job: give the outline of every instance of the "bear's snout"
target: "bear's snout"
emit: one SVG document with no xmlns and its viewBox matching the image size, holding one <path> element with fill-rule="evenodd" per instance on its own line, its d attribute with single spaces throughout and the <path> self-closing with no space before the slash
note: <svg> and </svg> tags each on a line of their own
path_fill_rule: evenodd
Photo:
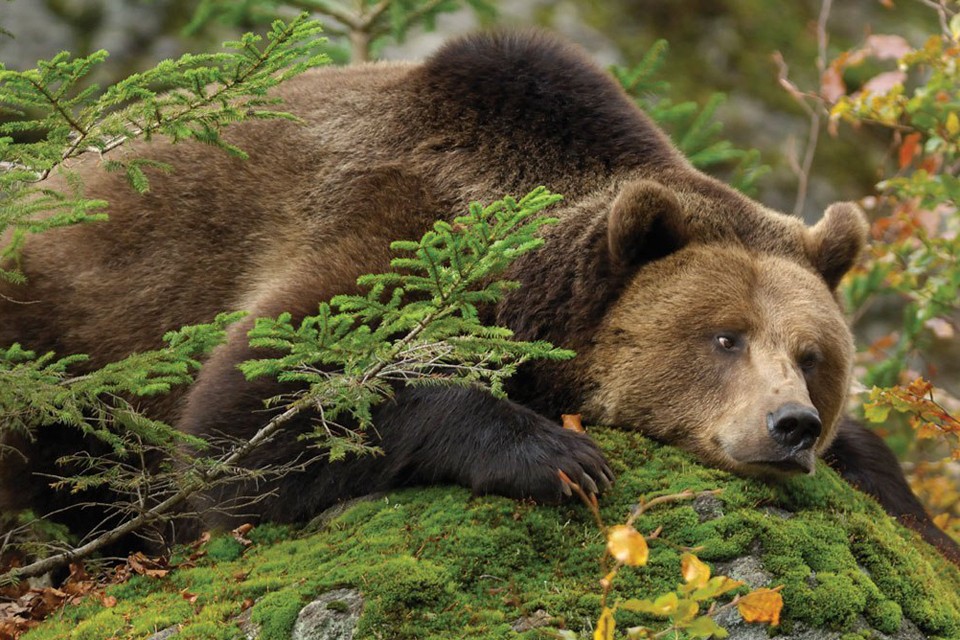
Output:
<svg viewBox="0 0 960 640">
<path fill-rule="evenodd" d="M 789 449 L 793 452 L 798 452 L 811 448 L 816 442 L 822 431 L 822 424 L 817 410 L 811 406 L 806 406 L 796 403 L 786 403 L 776 410 L 767 414 L 767 427 L 771 437 L 781 445 Z"/>
</svg>

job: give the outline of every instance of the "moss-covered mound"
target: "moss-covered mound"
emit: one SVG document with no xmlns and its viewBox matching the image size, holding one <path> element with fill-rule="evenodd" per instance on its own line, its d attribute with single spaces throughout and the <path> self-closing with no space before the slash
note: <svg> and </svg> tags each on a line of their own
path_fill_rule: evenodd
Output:
<svg viewBox="0 0 960 640">
<path fill-rule="evenodd" d="M 515 632 L 512 628 L 519 620 L 549 617 L 549 627 L 587 634 L 600 613 L 603 538 L 587 508 L 576 502 L 560 507 L 542 507 L 497 497 L 473 498 L 461 488 L 436 487 L 398 492 L 355 505 L 308 536 L 265 524 L 250 534 L 257 544 L 245 550 L 230 537 L 214 538 L 200 567 L 178 570 L 163 579 L 137 577 L 108 591 L 118 602 L 108 609 L 95 599 L 67 609 L 27 635 L 30 640 L 61 639 L 141 638 L 178 625 L 177 639 L 245 638 L 240 615 L 244 601 L 255 601 L 251 616 L 263 640 L 288 639 L 299 610 L 318 595 L 343 586 L 361 591 L 366 602 L 355 631 L 358 638 L 545 637 L 542 629 Z M 929 637 L 960 638 L 960 572 L 823 466 L 816 473 L 775 487 L 699 466 L 686 455 L 633 434 L 596 429 L 593 434 L 607 451 L 618 477 L 616 489 L 603 498 L 601 508 L 606 524 L 622 522 L 639 499 L 686 490 L 724 489 L 712 509 L 686 501 L 654 507 L 634 523 L 640 531 L 651 532 L 662 526 L 661 539 L 652 541 L 648 566 L 619 572 L 611 598 L 650 597 L 673 590 L 680 580 L 680 546 L 699 546 L 698 557 L 721 569 L 732 567 L 726 562 L 754 556 L 773 585 L 783 584 L 784 610 L 780 633 L 809 627 L 846 633 L 851 638 L 885 637 L 914 626 Z M 617 614 L 618 628 L 645 621 L 623 610 Z"/>
</svg>

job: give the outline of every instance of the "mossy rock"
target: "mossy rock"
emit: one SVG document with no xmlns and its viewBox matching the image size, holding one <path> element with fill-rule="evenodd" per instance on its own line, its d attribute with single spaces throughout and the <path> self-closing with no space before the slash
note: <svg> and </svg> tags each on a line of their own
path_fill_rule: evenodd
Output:
<svg viewBox="0 0 960 640">
<path fill-rule="evenodd" d="M 176 625 L 176 638 L 241 638 L 241 603 L 256 601 L 248 618 L 259 627 L 261 640 L 287 640 L 301 608 L 319 595 L 341 587 L 361 592 L 366 603 L 356 627 L 356 638 L 544 638 L 543 629 L 513 630 L 531 619 L 590 638 L 600 611 L 603 537 L 588 509 L 576 502 L 552 508 L 496 497 L 475 498 L 459 487 L 433 487 L 400 491 L 358 503 L 310 534 L 262 524 L 250 534 L 256 543 L 237 559 L 223 553 L 195 568 L 177 570 L 161 580 L 139 577 L 108 590 L 118 603 L 110 609 L 93 599 L 66 609 L 26 635 L 27 640 L 62 639 L 141 638 Z M 595 428 L 592 433 L 608 453 L 618 477 L 615 489 L 602 498 L 601 511 L 606 524 L 623 522 L 639 499 L 688 490 L 723 489 L 717 500 L 672 502 L 651 509 L 634 523 L 644 533 L 663 528 L 659 540 L 652 541 L 647 567 L 621 569 L 609 598 L 650 597 L 675 589 L 680 579 L 680 547 L 699 547 L 698 556 L 718 570 L 735 572 L 750 564 L 772 585 L 783 585 L 784 608 L 781 626 L 770 633 L 808 638 L 960 637 L 960 571 L 821 464 L 816 474 L 775 485 L 742 479 L 695 463 L 688 455 L 635 434 Z M 766 637 L 766 629 L 738 625 L 730 637 Z M 618 628 L 652 622 L 626 612 L 617 613 Z M 183 592 L 198 595 L 191 604 Z"/>
</svg>

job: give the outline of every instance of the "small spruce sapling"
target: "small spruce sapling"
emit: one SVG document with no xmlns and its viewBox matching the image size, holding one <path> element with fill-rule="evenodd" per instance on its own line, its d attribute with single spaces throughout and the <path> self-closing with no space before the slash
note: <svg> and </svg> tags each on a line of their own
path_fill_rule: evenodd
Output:
<svg viewBox="0 0 960 640">
<path fill-rule="evenodd" d="M 75 59 L 65 51 L 48 60 L 39 60 L 37 68 L 24 71 L 8 70 L 0 63 L 0 110 L 15 117 L 0 124 L 0 234 L 10 229 L 10 238 L 0 252 L 0 278 L 21 282 L 24 276 L 15 268 L 18 252 L 27 234 L 76 223 L 104 220 L 105 201 L 85 199 L 80 178 L 66 170 L 65 161 L 89 151 L 105 155 L 132 138 L 162 135 L 176 141 L 191 139 L 216 146 L 231 154 L 243 157 L 244 152 L 220 137 L 224 126 L 251 118 L 294 118 L 289 114 L 272 108 L 279 103 L 266 92 L 282 81 L 328 61 L 321 51 L 320 24 L 303 15 L 287 23 L 277 20 L 272 26 L 263 45 L 261 36 L 249 33 L 224 44 L 226 51 L 208 54 L 186 54 L 175 60 L 164 60 L 152 69 L 131 76 L 101 92 L 95 84 L 81 88 L 84 78 L 108 56 L 103 50 Z M 143 167 L 170 168 L 152 161 L 135 158 L 122 160 L 107 158 L 103 164 L 107 170 L 124 172 L 133 188 L 142 193 L 150 189 Z M 41 182 L 55 170 L 65 173 L 69 193 L 57 192 Z M 40 134 L 40 140 L 30 141 L 27 136 Z"/>
<path fill-rule="evenodd" d="M 258 319 L 250 334 L 252 346 L 274 349 L 279 356 L 244 362 L 240 367 L 248 379 L 267 376 L 304 385 L 304 391 L 293 397 L 271 399 L 268 403 L 285 407 L 264 429 L 281 424 L 305 410 L 314 409 L 318 418 L 312 438 L 336 459 L 351 451 L 370 451 L 361 434 L 371 425 L 372 407 L 392 393 L 392 384 L 484 384 L 498 395 L 503 395 L 503 382 L 523 363 L 532 359 L 565 359 L 574 354 L 545 342 L 519 342 L 507 328 L 484 326 L 477 306 L 495 303 L 519 284 L 500 278 L 514 259 L 543 245 L 537 230 L 557 220 L 537 214 L 561 198 L 540 187 L 518 200 L 508 197 L 486 206 L 471 204 L 467 215 L 456 218 L 452 224 L 441 220 L 417 242 L 397 241 L 391 247 L 403 256 L 392 259 L 393 272 L 360 277 L 358 284 L 367 291 L 365 295 L 341 295 L 321 304 L 317 313 L 292 326 L 290 315 Z M 345 427 L 344 417 L 355 427 Z"/>
<path fill-rule="evenodd" d="M 247 455 L 270 441 L 294 417 L 307 410 L 315 411 L 316 427 L 310 438 L 334 458 L 376 450 L 364 437 L 371 425 L 373 407 L 391 395 L 394 384 L 484 384 L 497 394 L 503 394 L 503 383 L 521 364 L 532 359 L 568 359 L 575 354 L 543 342 L 516 342 L 507 328 L 484 326 L 477 306 L 495 303 L 519 284 L 501 278 L 514 259 L 543 245 L 538 229 L 558 221 L 540 214 L 561 198 L 540 187 L 518 200 L 508 197 L 486 206 L 474 202 L 466 215 L 449 222 L 440 221 L 417 242 L 394 242 L 393 249 L 404 256 L 392 260 L 393 272 L 360 277 L 359 283 L 366 295 L 337 296 L 295 326 L 289 314 L 258 319 L 249 334 L 252 346 L 271 348 L 277 355 L 245 362 L 240 367 L 248 378 L 268 376 L 305 385 L 302 393 L 267 401 L 280 411 L 249 439 L 199 452 L 194 458 L 179 455 L 180 465 L 175 471 L 165 466 L 146 478 L 136 466 L 129 475 L 117 474 L 117 465 L 91 464 L 91 474 L 61 480 L 70 487 L 105 485 L 124 490 L 132 497 L 127 504 L 112 504 L 123 513 L 118 523 L 80 545 L 0 576 L 0 580 L 33 577 L 88 555 L 127 534 L 171 516 L 194 494 L 227 481 L 288 473 L 310 463 L 302 459 L 281 462 L 274 467 L 251 470 L 242 467 Z M 195 336 L 196 330 L 188 327 L 174 336 Z M 237 315 L 222 316 L 219 330 Z M 149 499 L 142 501 L 143 487 L 149 487 Z M 160 390 L 156 381 L 145 388 Z"/>
</svg>

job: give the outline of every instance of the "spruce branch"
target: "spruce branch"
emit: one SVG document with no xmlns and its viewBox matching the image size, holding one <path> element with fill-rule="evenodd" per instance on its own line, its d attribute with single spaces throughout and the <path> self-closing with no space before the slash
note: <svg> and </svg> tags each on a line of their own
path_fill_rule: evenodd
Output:
<svg viewBox="0 0 960 640">
<path fill-rule="evenodd" d="M 494 302 L 517 284 L 501 278 L 515 259 L 542 246 L 539 228 L 557 221 L 539 214 L 561 198 L 540 187 L 518 201 L 508 197 L 485 207 L 475 203 L 452 223 L 440 221 L 417 242 L 403 241 L 392 244 L 399 256 L 390 263 L 396 271 L 360 277 L 358 283 L 367 295 L 342 295 L 320 305 L 318 313 L 293 326 L 290 315 L 258 319 L 249 334 L 251 346 L 271 348 L 276 356 L 243 362 L 240 368 L 248 378 L 265 376 L 307 384 L 304 391 L 292 397 L 271 399 L 273 404 L 283 403 L 280 411 L 249 438 L 225 447 L 206 445 L 193 460 L 178 454 L 177 446 L 182 440 L 156 442 L 156 446 L 181 461 L 174 471 L 151 478 L 143 476 L 144 465 L 104 464 L 95 458 L 89 461 L 90 474 L 60 478 L 57 484 L 79 490 L 104 485 L 133 496 L 122 521 L 76 548 L 64 550 L 0 576 L 0 582 L 37 576 L 95 552 L 125 536 L 166 519 L 198 493 L 228 482 L 278 476 L 304 469 L 321 458 L 307 453 L 275 466 L 253 470 L 241 468 L 248 456 L 268 443 L 306 411 L 313 411 L 314 429 L 309 436 L 334 459 L 350 453 L 374 452 L 362 433 L 372 428 L 372 408 L 392 393 L 391 384 L 488 384 L 495 393 L 502 393 L 502 382 L 522 363 L 535 358 L 564 359 L 574 354 L 543 342 L 515 342 L 509 329 L 483 326 L 476 305 Z M 131 388 L 152 392 L 173 381 L 162 377 L 141 379 L 137 386 L 104 387 L 103 372 L 68 378 L 64 372 L 80 358 L 53 360 L 52 354 L 38 359 L 16 348 L 5 354 L 7 360 L 30 360 L 40 372 L 52 370 L 56 384 L 72 387 L 86 383 L 114 392 Z M 217 335 L 192 326 L 167 336 L 171 346 L 187 358 L 200 348 L 209 349 L 222 337 L 226 324 L 239 316 L 234 314 L 218 318 Z M 151 431 L 117 435 L 117 441 L 97 432 L 123 455 L 127 442 L 151 436 Z M 144 487 L 153 487 L 155 504 L 149 505 Z M 184 372 L 177 367 L 168 374 L 178 381 Z M 142 447 L 135 450 L 134 460 L 145 460 Z M 157 490 L 165 486 L 166 497 Z"/>
<path fill-rule="evenodd" d="M 265 16 L 274 17 L 282 14 L 287 7 L 332 19 L 335 23 L 328 28 L 328 33 L 346 37 L 349 44 L 349 59 L 353 62 L 364 62 L 372 59 L 379 42 L 386 38 L 402 41 L 411 29 L 420 25 L 432 31 L 438 14 L 456 11 L 466 4 L 482 17 L 494 16 L 496 12 L 492 0 L 358 0 L 350 2 L 343 0 L 258 0 L 240 4 L 229 0 L 203 0 L 198 6 L 186 32 L 194 33 L 215 18 L 233 24 L 262 21 Z"/>
<path fill-rule="evenodd" d="M 101 92 L 95 85 L 80 89 L 80 83 L 108 56 L 104 50 L 77 59 L 64 52 L 22 73 L 0 66 L 0 107 L 20 118 L 0 123 L 0 191 L 6 195 L 0 202 L 0 233 L 12 227 L 12 233 L 0 256 L 15 259 L 25 235 L 61 226 L 105 219 L 102 211 L 107 203 L 84 198 L 81 184 L 64 168 L 65 161 L 91 151 L 104 156 L 132 138 L 165 135 L 175 142 L 188 138 L 214 145 L 233 155 L 244 156 L 244 152 L 222 139 L 221 132 L 227 125 L 251 118 L 294 118 L 274 108 L 279 102 L 267 95 L 268 90 L 282 81 L 329 60 L 322 52 L 321 25 L 304 14 L 288 22 L 274 21 L 263 46 L 260 36 L 248 33 L 236 41 L 224 43 L 225 52 L 198 55 L 187 54 L 130 77 Z M 124 171 L 131 185 L 141 193 L 150 187 L 142 167 L 152 164 L 147 159 L 108 160 L 109 169 Z M 41 182 L 55 171 L 62 171 L 68 178 L 65 192 L 52 191 Z M 5 264 L 0 269 L 0 277 L 18 282 L 23 276 Z M 17 142 L 14 138 L 26 134 L 42 137 L 36 142 Z"/>
<path fill-rule="evenodd" d="M 89 359 L 83 355 L 72 355 L 58 358 L 52 353 L 39 355 L 16 344 L 0 349 L 0 436 L 8 432 L 32 440 L 37 437 L 37 430 L 53 424 L 77 429 L 106 443 L 117 453 L 125 452 L 133 436 L 153 445 L 190 441 L 195 447 L 201 443 L 158 421 L 150 420 L 138 413 L 127 399 L 168 393 L 173 386 L 189 384 L 200 367 L 199 359 L 224 340 L 228 326 L 242 317 L 242 313 L 221 314 L 211 323 L 187 327 L 165 335 L 166 348 L 134 354 L 95 370 L 78 375 L 70 373 Z M 0 448 L 0 463 L 9 451 Z"/>
</svg>

